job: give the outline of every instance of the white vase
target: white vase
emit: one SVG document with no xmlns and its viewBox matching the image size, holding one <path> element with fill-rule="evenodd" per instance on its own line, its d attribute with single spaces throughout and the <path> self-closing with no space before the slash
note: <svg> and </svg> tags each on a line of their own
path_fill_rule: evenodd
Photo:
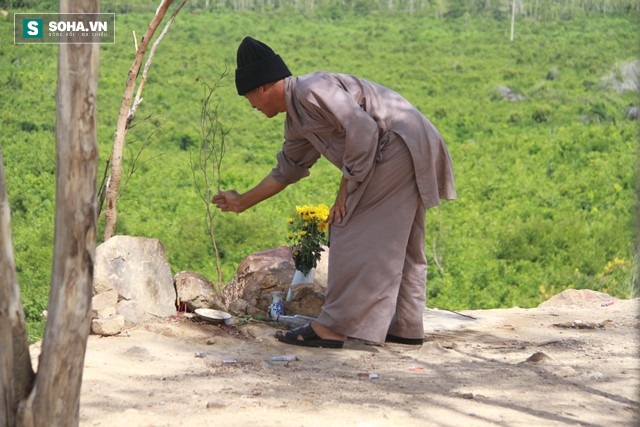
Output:
<svg viewBox="0 0 640 427">
<path fill-rule="evenodd" d="M 268 313 L 270 318 L 275 321 L 278 321 L 279 317 L 284 314 L 284 306 L 282 300 L 283 292 L 279 291 L 272 291 L 272 302 L 268 309 Z"/>
<path fill-rule="evenodd" d="M 297 269 L 295 272 L 292 281 L 287 294 L 286 301 L 289 302 L 292 300 L 293 292 L 293 288 L 298 285 L 305 284 L 314 284 L 314 269 L 311 269 L 306 275 Z"/>
</svg>

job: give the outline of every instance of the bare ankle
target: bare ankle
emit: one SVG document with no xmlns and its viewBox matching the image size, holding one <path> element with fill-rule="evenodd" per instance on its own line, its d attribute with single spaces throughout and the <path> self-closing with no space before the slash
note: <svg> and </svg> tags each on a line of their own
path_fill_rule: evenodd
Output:
<svg viewBox="0 0 640 427">
<path fill-rule="evenodd" d="M 320 324 L 315 321 L 311 322 L 311 326 L 314 331 L 320 338 L 325 339 L 346 340 L 346 336 L 342 334 L 337 333 L 324 326 Z"/>
</svg>

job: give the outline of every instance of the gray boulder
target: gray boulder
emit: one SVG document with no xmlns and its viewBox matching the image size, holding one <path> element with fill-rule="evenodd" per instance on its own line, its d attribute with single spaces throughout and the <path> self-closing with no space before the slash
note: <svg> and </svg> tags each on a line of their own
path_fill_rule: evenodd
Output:
<svg viewBox="0 0 640 427">
<path fill-rule="evenodd" d="M 501 99 L 504 99 L 510 102 L 518 102 L 526 100 L 524 96 L 516 92 L 507 86 L 502 85 L 495 88 L 496 96 Z"/>
<path fill-rule="evenodd" d="M 208 308 L 226 311 L 225 305 L 215 287 L 213 283 L 203 276 L 193 272 L 183 271 L 176 274 L 174 278 L 175 287 L 177 293 L 179 309 L 192 312 L 199 308 Z"/>
<path fill-rule="evenodd" d="M 126 323 L 138 323 L 155 318 L 163 318 L 172 316 L 176 314 L 176 294 L 170 267 L 167 261 L 164 247 L 159 240 L 150 238 L 126 236 L 114 236 L 96 248 L 94 276 L 94 301 L 97 295 L 114 290 L 118 293 L 116 312 L 124 317 Z"/>
<path fill-rule="evenodd" d="M 609 74 L 601 78 L 601 84 L 603 88 L 614 90 L 618 93 L 622 93 L 628 91 L 636 91 L 640 90 L 640 60 L 632 60 L 615 65 Z"/>
</svg>

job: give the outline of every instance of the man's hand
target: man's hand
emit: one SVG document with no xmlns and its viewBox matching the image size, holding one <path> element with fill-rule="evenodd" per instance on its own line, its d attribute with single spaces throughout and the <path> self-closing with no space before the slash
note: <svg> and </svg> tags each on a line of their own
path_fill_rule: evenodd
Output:
<svg viewBox="0 0 640 427">
<path fill-rule="evenodd" d="M 241 194 L 234 190 L 223 191 L 219 192 L 212 198 L 211 203 L 214 203 L 217 207 L 223 211 L 240 213 L 248 209 L 266 199 L 282 191 L 286 186 L 286 184 L 281 184 L 268 174 L 260 183 L 245 193 Z"/>
<path fill-rule="evenodd" d="M 346 203 L 348 194 L 347 187 L 347 180 L 343 177 L 341 181 L 336 199 L 333 206 L 330 210 L 327 222 L 330 224 L 336 223 L 340 223 L 347 213 L 346 208 Z"/>
<path fill-rule="evenodd" d="M 217 208 L 223 211 L 237 212 L 237 213 L 241 212 L 245 210 L 241 204 L 241 200 L 240 195 L 236 190 L 229 190 L 227 191 L 219 192 L 212 198 L 211 203 L 215 204 Z"/>
</svg>

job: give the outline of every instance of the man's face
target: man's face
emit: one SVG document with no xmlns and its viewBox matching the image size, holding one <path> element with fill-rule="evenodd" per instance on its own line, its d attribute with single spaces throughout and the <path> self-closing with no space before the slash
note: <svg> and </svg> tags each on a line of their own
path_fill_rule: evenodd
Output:
<svg viewBox="0 0 640 427">
<path fill-rule="evenodd" d="M 275 102 L 273 102 L 272 96 L 270 96 L 271 91 L 265 86 L 261 86 L 245 94 L 245 96 L 253 108 L 257 109 L 263 113 L 266 117 L 271 118 L 278 114 Z"/>
</svg>

